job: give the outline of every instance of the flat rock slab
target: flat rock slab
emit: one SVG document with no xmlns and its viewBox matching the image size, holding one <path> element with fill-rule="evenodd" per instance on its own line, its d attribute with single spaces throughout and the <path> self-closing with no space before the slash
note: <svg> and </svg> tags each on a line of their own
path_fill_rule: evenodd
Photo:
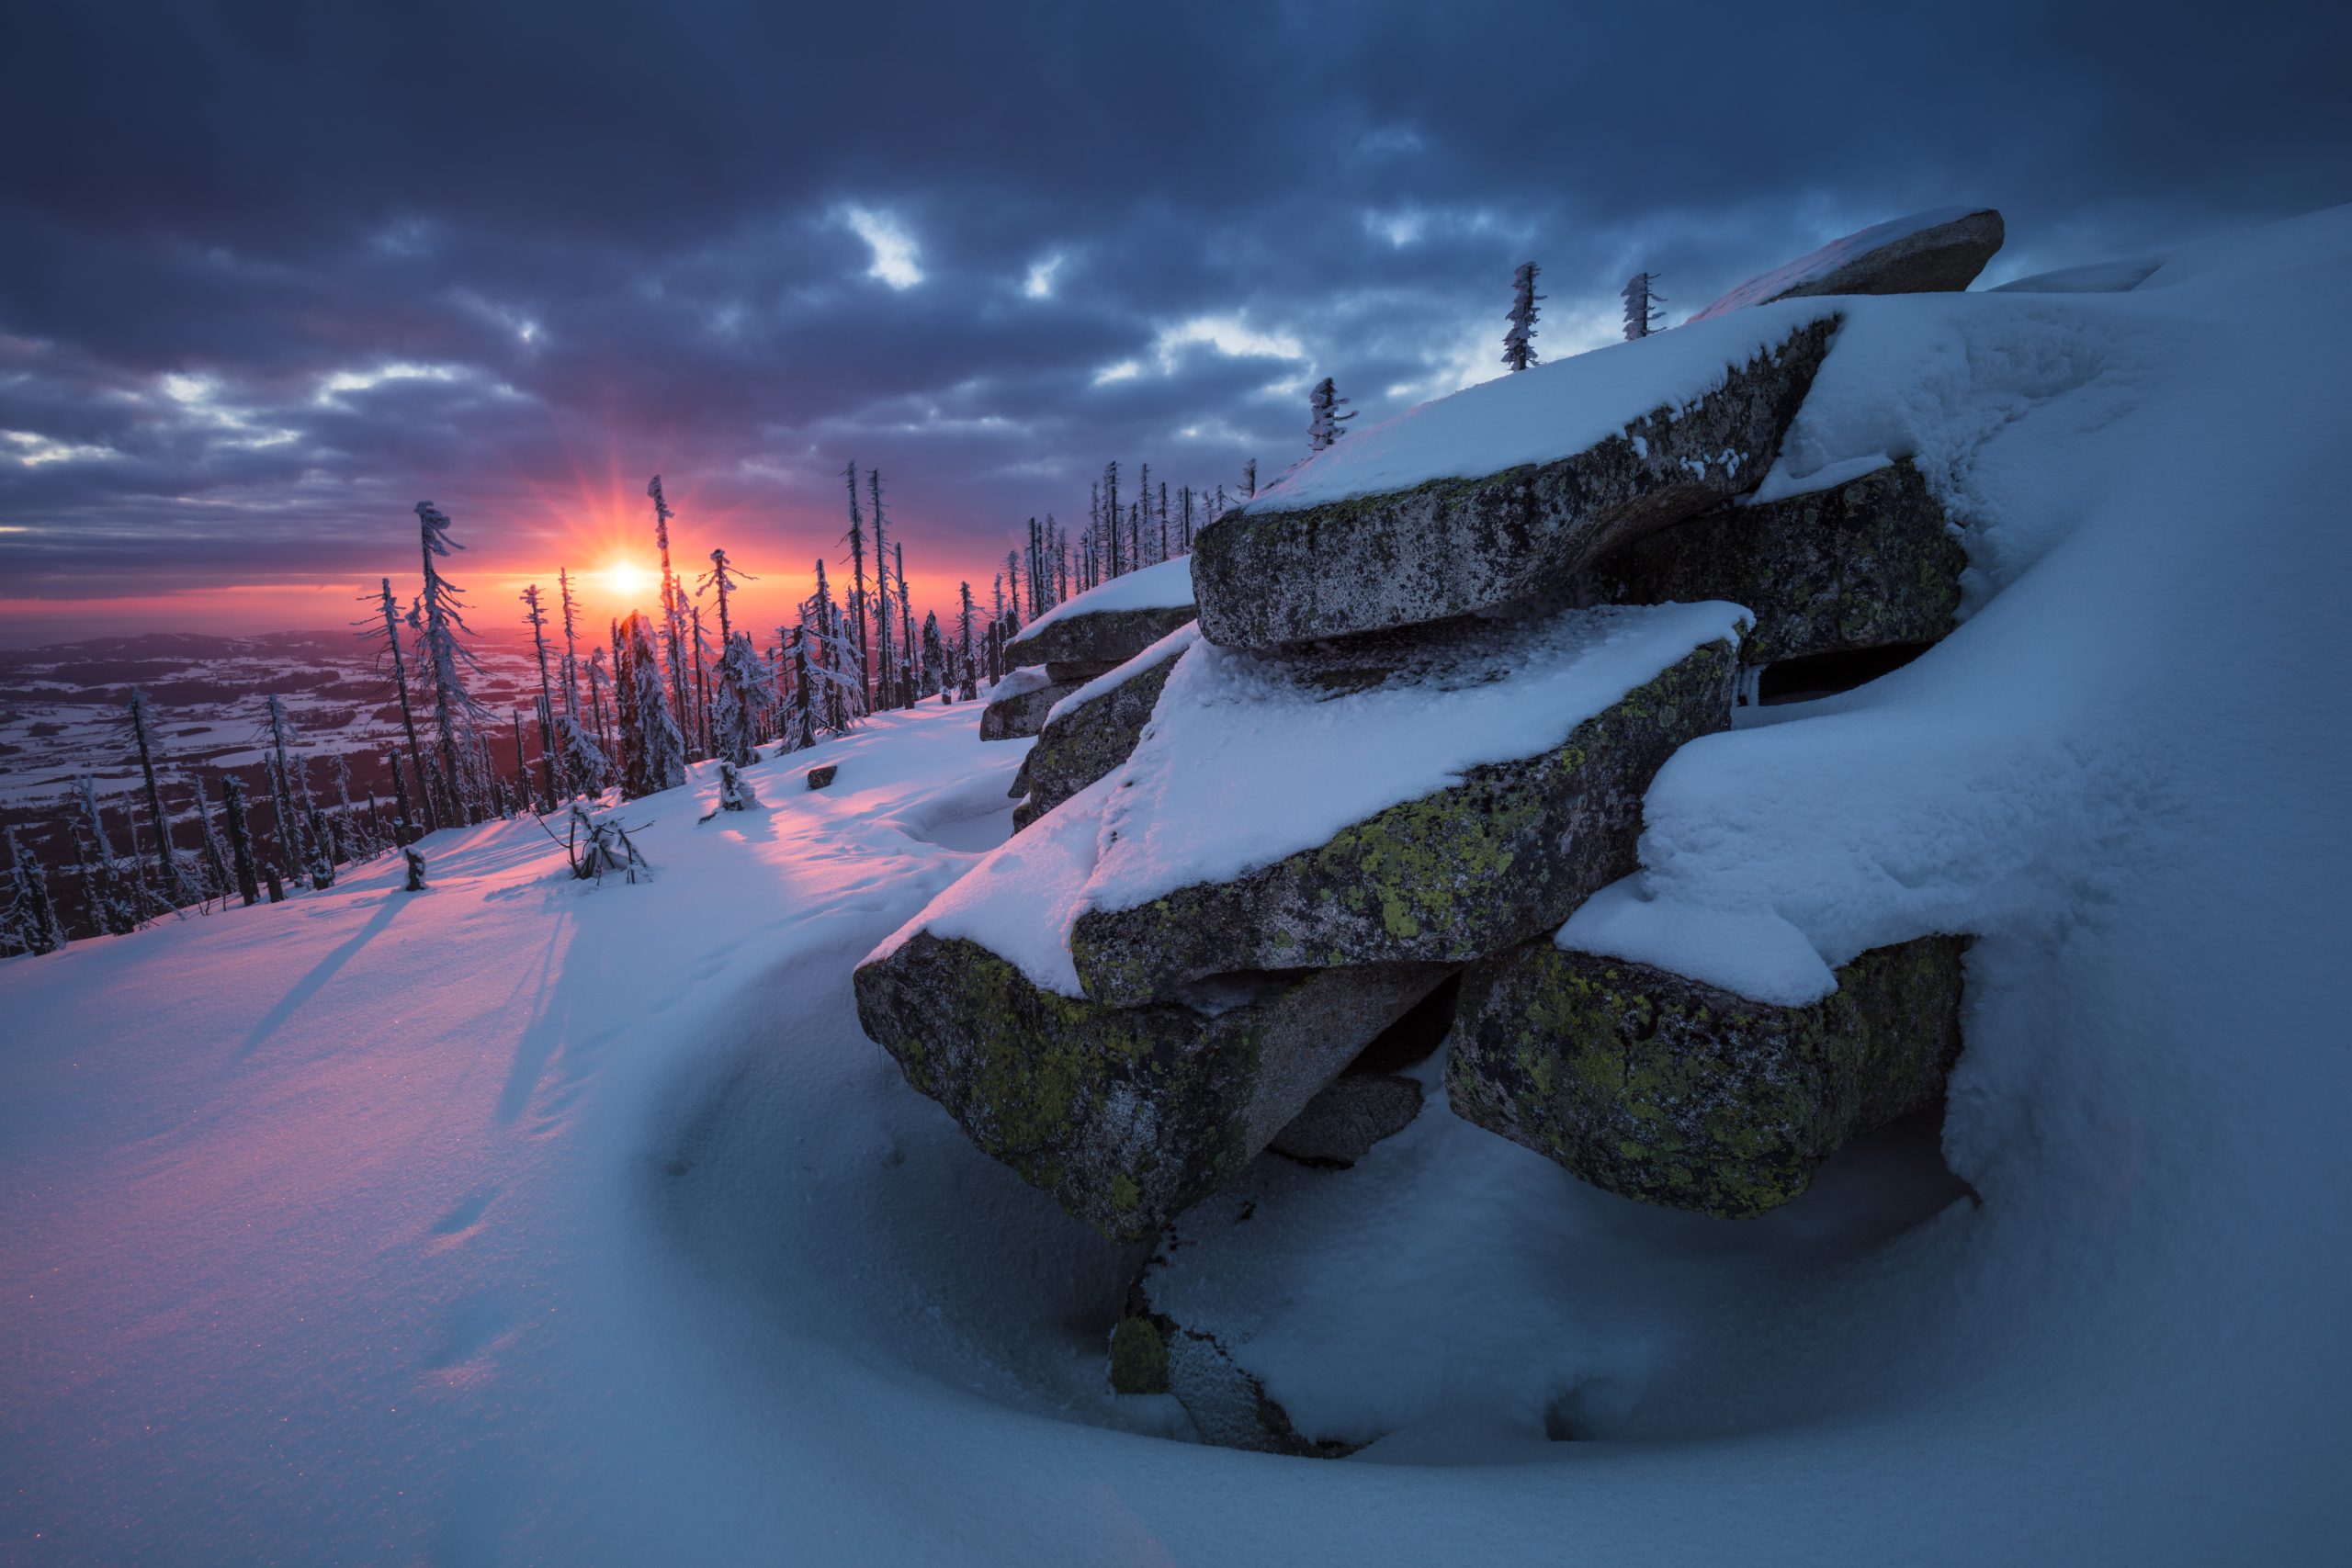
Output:
<svg viewBox="0 0 2352 1568">
<path fill-rule="evenodd" d="M 1828 347 L 1836 318 L 1807 320 L 1752 357 L 1721 369 L 1719 383 L 1678 405 L 1625 409 L 1623 428 L 1560 458 L 1470 478 L 1439 478 L 1411 488 L 1275 511 L 1265 502 L 1219 519 L 1197 536 L 1192 560 L 1203 636 L 1220 646 L 1263 649 L 1407 626 L 1469 614 L 1538 610 L 1564 601 L 1579 570 L 1612 547 L 1722 503 L 1762 481 Z"/>
<path fill-rule="evenodd" d="M 979 739 L 984 741 L 1026 739 L 1039 734 L 1054 705 L 1086 683 L 1082 682 L 1055 682 L 1041 670 L 1020 670 L 997 683 L 981 716 Z"/>
<path fill-rule="evenodd" d="M 1091 666 L 1096 674 L 1125 661 L 1196 615 L 1188 558 L 1180 558 L 1114 578 L 1050 609 L 1015 637 L 1006 649 L 1006 658 L 1014 668 L 1046 665 Z"/>
<path fill-rule="evenodd" d="M 1136 657 L 1086 683 L 1054 706 L 1024 763 L 1015 789 L 1026 798 L 1014 810 L 1013 826 L 1015 832 L 1124 763 L 1132 753 L 1178 658 L 1193 639 L 1193 623 L 1188 621 Z"/>
<path fill-rule="evenodd" d="M 1212 1014 L 1176 1005 L 1117 1010 L 1040 987 L 1007 959 L 972 941 L 920 931 L 858 967 L 853 979 L 863 1028 L 898 1061 L 911 1086 L 944 1104 L 976 1143 L 1115 1241 L 1140 1240 L 1238 1173 L 1380 1032 L 1447 977 L 1439 966 L 1408 964 L 1319 973 L 1270 986 Z"/>
<path fill-rule="evenodd" d="M 1686 740 L 1728 727 L 1736 674 L 1736 606 L 1709 604 L 1575 611 L 1537 622 L 1459 622 L 1369 660 L 1363 647 L 1339 646 L 1277 660 L 1195 645 L 1171 673 L 1146 739 L 1112 782 L 1101 857 L 1070 933 L 1069 953 L 1087 997 L 1116 1007 L 1182 999 L 1195 985 L 1232 975 L 1403 962 L 1461 964 L 1555 928 L 1592 891 L 1634 870 L 1642 797 L 1657 768 Z"/>
<path fill-rule="evenodd" d="M 1419 1112 L 1425 1096 L 1419 1081 L 1397 1074 L 1350 1072 L 1334 1080 L 1316 1096 L 1269 1145 L 1274 1153 L 1311 1164 L 1345 1168 L 1364 1156 L 1375 1144 L 1402 1131 Z"/>
<path fill-rule="evenodd" d="M 1967 557 L 1942 508 L 1908 458 L 1829 489 L 1777 501 L 1722 508 L 1649 535 L 1596 562 L 1577 590 L 1593 602 L 1640 604 L 1718 598 L 1738 604 L 1754 613 L 1754 626 L 1742 643 L 1741 660 L 1749 667 L 1825 653 L 1938 641 L 1955 626 Z"/>
<path fill-rule="evenodd" d="M 1450 1100 L 1458 1115 L 1550 1157 L 1584 1180 L 1628 1198 L 1728 1218 L 1761 1215 L 1804 1192 L 1826 1157 L 1855 1136 L 1936 1101 L 1959 1052 L 1964 939 L 1937 936 L 1870 951 L 1835 971 L 1838 988 L 1820 1000 L 1794 1008 L 1760 1003 L 1655 966 L 1563 950 L 1547 937 L 1472 967 L 1465 976 L 1446 1070 Z"/>
<path fill-rule="evenodd" d="M 838 773 L 838 764 L 825 764 L 810 768 L 806 775 L 807 787 L 812 791 L 829 787 L 834 783 Z"/>
<path fill-rule="evenodd" d="M 1882 223 L 1843 237 L 1780 267 L 1742 283 L 1690 319 L 1694 322 L 1715 319 L 1732 311 L 1789 299 L 1842 295 L 1881 295 L 1964 290 L 2004 243 L 2006 228 L 1996 209 L 1957 207 L 1934 209 Z"/>
</svg>

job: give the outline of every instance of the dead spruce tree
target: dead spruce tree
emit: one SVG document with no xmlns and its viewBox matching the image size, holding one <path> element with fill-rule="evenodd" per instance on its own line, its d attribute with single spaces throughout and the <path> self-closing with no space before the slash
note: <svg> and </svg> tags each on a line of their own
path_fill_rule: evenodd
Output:
<svg viewBox="0 0 2352 1568">
<path fill-rule="evenodd" d="M 463 547 L 450 537 L 451 520 L 430 502 L 419 502 L 414 508 L 419 520 L 424 578 L 419 645 L 433 698 L 434 724 L 443 786 L 453 809 L 442 817 L 445 821 L 477 821 L 488 808 L 488 791 L 482 787 L 481 771 L 476 763 L 478 723 L 487 713 L 467 690 L 465 670 L 480 667 L 471 651 L 459 640 L 459 634 L 470 634 L 462 618 L 461 591 L 440 575 L 437 559 Z"/>
<path fill-rule="evenodd" d="M 683 735 L 670 706 L 651 627 L 643 613 L 631 612 L 619 626 L 620 666 L 616 682 L 621 743 L 620 784 L 623 799 L 634 799 L 684 783 L 684 750 Z"/>
<path fill-rule="evenodd" d="M 1662 321 L 1663 313 L 1658 308 L 1668 301 L 1654 293 L 1654 287 L 1657 275 L 1644 271 L 1632 276 L 1621 292 L 1623 302 L 1623 336 L 1628 342 L 1651 335 Z"/>
<path fill-rule="evenodd" d="M 9 826 L 5 834 L 10 863 L 8 873 L 9 902 L 5 911 L 0 911 L 0 953 L 39 954 L 56 951 L 66 945 L 67 937 L 48 885 L 45 868 L 20 844 L 15 826 Z"/>
<path fill-rule="evenodd" d="M 1342 423 L 1354 417 L 1353 411 L 1344 413 L 1337 412 L 1350 400 L 1337 396 L 1333 378 L 1327 377 L 1317 383 L 1310 394 L 1310 451 L 1318 453 L 1329 448 L 1344 434 Z"/>
<path fill-rule="evenodd" d="M 1537 362 L 1538 356 L 1532 342 L 1536 333 L 1539 302 L 1544 298 L 1534 291 L 1539 269 L 1536 263 L 1521 263 L 1515 272 L 1513 306 L 1506 317 L 1510 326 L 1505 337 L 1502 360 L 1512 372 L 1522 371 Z"/>
</svg>

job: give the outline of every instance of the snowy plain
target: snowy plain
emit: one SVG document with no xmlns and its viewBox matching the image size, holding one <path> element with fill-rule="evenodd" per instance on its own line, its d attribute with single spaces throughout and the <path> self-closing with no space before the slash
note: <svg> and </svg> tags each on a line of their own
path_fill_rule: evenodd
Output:
<svg viewBox="0 0 2352 1568">
<path fill-rule="evenodd" d="M 1910 455 L 1961 519 L 1972 562 L 1966 623 L 1914 664 L 1847 695 L 1769 709 L 1678 754 L 1647 798 L 1643 874 L 1622 896 L 1705 922 L 1783 922 L 1816 966 L 1928 928 L 1977 935 L 1942 1157 L 1971 1190 L 1901 1234 L 1846 1240 L 1769 1275 L 1675 1262 L 1656 1212 L 1580 1190 L 1543 1157 L 1451 1123 L 1442 1105 L 1353 1173 L 1412 1211 L 1383 1224 L 1377 1271 L 1334 1230 L 1302 1288 L 1347 1305 L 1262 1347 L 1293 1399 L 1390 1434 L 1347 1461 L 1276 1459 L 1192 1445 L 1165 1404 L 1106 1393 L 1102 1338 L 1141 1253 L 1109 1246 L 982 1155 L 858 1032 L 848 970 L 1001 840 L 1023 743 L 978 743 L 976 707 L 930 708 L 751 771 L 765 807 L 697 826 L 711 780 L 623 808 L 657 868 L 650 883 L 581 887 L 530 822 L 435 835 L 431 891 L 401 895 L 390 866 L 359 870 L 331 891 L 0 965 L 0 1555 L 28 1562 L 2342 1562 L 2351 1532 L 2352 1361 L 2341 1305 L 2352 1293 L 2352 1000 L 2345 987 L 2351 528 L 2337 471 L 2352 408 L 2352 209 L 2181 254 L 2132 291 L 1837 301 L 1848 319 L 1781 459 L 1791 487 L 1877 455 Z M 1592 1433 L 1555 1442 L 1546 1420 L 1580 1360 L 1607 1373 Z M 1792 1234 L 1871 1177 L 1865 1150 L 1784 1213 Z M 1738 1224 L 1670 1216 L 1699 1259 L 1761 1247 Z"/>
</svg>

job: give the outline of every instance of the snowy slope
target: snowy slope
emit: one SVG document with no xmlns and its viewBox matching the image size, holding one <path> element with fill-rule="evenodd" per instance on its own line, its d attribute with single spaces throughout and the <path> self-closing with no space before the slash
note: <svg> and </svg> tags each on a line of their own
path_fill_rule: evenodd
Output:
<svg viewBox="0 0 2352 1568">
<path fill-rule="evenodd" d="M 2341 982 L 2352 838 L 2343 809 L 2352 540 L 2335 467 L 2352 413 L 2352 212 L 2233 241 L 2128 294 L 1943 296 L 1841 301 L 1850 315 L 1783 458 L 1793 482 L 1875 454 L 1911 452 L 1968 525 L 1973 613 L 1953 637 L 1891 678 L 1686 748 L 1650 795 L 1644 890 L 1697 919 L 1773 916 L 1822 960 L 1924 925 L 1979 932 L 1945 1152 L 1976 1192 L 1904 1234 L 1761 1285 L 1717 1269 L 1677 1288 L 1646 1211 L 1578 1204 L 1596 1249 L 1462 1282 L 1453 1270 L 1566 1180 L 1547 1160 L 1489 1138 L 1453 1168 L 1436 1122 L 1405 1146 L 1434 1206 L 1346 1286 L 1358 1306 L 1280 1344 L 1286 1393 L 1404 1424 L 1354 1461 L 1278 1460 L 1164 1440 L 1182 1417 L 1102 1393 L 1102 1335 L 1135 1264 L 974 1148 L 856 1030 L 847 971 L 1001 837 L 1020 744 L 978 745 L 974 708 L 926 709 L 753 772 L 769 808 L 695 828 L 708 783 L 628 808 L 659 872 L 646 886 L 577 888 L 528 823 L 435 837 L 432 892 L 400 896 L 384 867 L 318 895 L 0 965 L 0 1557 L 31 1562 L 2319 1562 L 2341 1557 L 2352 1365 L 2340 1318 L 2352 1285 L 2352 1010 Z M 1531 1334 L 1547 1370 L 1586 1361 L 1628 1384 L 1606 1441 L 1546 1442 L 1541 1393 L 1512 1372 Z M 1378 1300 L 1418 1279 L 1479 1325 L 1400 1341 Z M 1357 1390 L 1330 1376 L 1348 1334 L 1408 1362 Z M 820 761 L 842 763 L 832 789 L 798 786 Z"/>
<path fill-rule="evenodd" d="M 1793 288 L 1820 279 L 1859 257 L 1928 230 L 1951 223 L 1985 209 L 1965 206 L 1948 206 L 1887 220 L 1838 238 L 1779 267 L 1741 283 L 1689 318 L 1685 325 L 1712 320 L 1774 299 Z"/>
</svg>

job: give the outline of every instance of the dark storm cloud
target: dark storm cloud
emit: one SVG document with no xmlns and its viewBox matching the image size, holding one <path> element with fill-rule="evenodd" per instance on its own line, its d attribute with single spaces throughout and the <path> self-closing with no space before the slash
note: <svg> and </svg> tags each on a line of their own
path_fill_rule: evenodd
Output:
<svg viewBox="0 0 2352 1568">
<path fill-rule="evenodd" d="M 1996 202 L 2011 224 L 1998 274 L 2102 258 L 2344 199 L 2352 148 L 2338 83 L 2348 32 L 2339 8 L 2114 9 L 1481 7 L 798 7 L 742 4 L 619 9 L 581 6 L 47 6 L 20 12 L 0 74 L 0 495 L 4 592 L 72 595 L 379 570 L 408 503 L 429 493 L 463 516 L 548 523 L 547 497 L 665 468 L 702 506 L 782 542 L 822 534 L 848 458 L 882 467 L 910 536 L 959 568 L 984 558 L 1031 512 L 1077 513 L 1103 458 L 1145 459 L 1171 479 L 1233 479 L 1245 455 L 1276 469 L 1302 445 L 1303 378 L 1331 373 L 1369 418 L 1493 370 L 1510 266 L 1532 255 L 1545 264 L 1545 348 L 1565 353 L 1609 332 L 1616 280 L 1646 265 L 1680 307 L 1860 222 L 1957 199 Z M 920 282 L 873 276 L 895 231 Z M 882 249 L 857 231 L 853 209 L 884 224 Z"/>
</svg>

